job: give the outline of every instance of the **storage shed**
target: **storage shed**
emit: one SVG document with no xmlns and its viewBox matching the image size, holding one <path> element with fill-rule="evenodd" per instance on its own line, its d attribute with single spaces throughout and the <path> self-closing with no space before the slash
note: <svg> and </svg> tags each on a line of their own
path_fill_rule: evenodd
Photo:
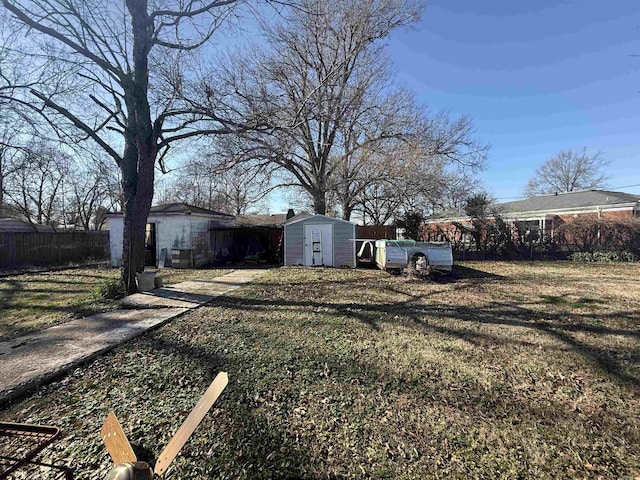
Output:
<svg viewBox="0 0 640 480">
<path fill-rule="evenodd" d="M 355 224 L 347 221 L 319 214 L 313 215 L 306 213 L 302 213 L 291 218 L 284 223 L 284 265 L 324 266 L 341 267 L 345 266 L 352 267 L 356 266 Z"/>
</svg>

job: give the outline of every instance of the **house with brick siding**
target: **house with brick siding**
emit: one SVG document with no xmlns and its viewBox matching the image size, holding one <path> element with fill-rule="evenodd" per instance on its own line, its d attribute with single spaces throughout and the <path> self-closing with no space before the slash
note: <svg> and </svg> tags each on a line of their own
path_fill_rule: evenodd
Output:
<svg viewBox="0 0 640 480">
<path fill-rule="evenodd" d="M 554 240 L 560 226 L 574 221 L 580 218 L 585 218 L 609 220 L 622 220 L 640 218 L 640 195 L 602 190 L 584 190 L 531 197 L 523 200 L 496 204 L 491 210 L 498 212 L 503 219 L 513 225 L 514 230 L 535 232 L 538 240 Z M 454 224 L 470 224 L 471 220 L 468 216 L 443 215 L 436 217 L 431 217 L 425 221 L 423 228 L 424 236 L 431 240 L 443 240 L 452 241 L 461 240 L 452 238 L 460 233 Z"/>
</svg>

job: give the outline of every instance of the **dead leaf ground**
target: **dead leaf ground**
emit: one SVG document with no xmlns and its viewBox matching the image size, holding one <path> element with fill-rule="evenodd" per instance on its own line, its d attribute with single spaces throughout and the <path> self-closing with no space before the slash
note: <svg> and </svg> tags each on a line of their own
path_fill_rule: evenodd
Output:
<svg viewBox="0 0 640 480">
<path fill-rule="evenodd" d="M 640 296 L 640 265 L 583 265 L 566 262 L 543 263 L 469 262 L 457 267 L 456 274 L 430 283 L 392 276 L 376 270 L 358 270 L 283 268 L 271 271 L 257 281 L 128 344 L 0 413 L 3 420 L 56 424 L 65 430 L 65 438 L 47 453 L 75 467 L 77 479 L 102 478 L 110 464 L 97 433 L 108 410 L 115 410 L 131 440 L 146 447 L 150 456 L 156 456 L 217 372 L 229 371 L 230 385 L 171 468 L 169 478 L 192 479 L 215 478 L 615 478 L 640 475 Z"/>
</svg>

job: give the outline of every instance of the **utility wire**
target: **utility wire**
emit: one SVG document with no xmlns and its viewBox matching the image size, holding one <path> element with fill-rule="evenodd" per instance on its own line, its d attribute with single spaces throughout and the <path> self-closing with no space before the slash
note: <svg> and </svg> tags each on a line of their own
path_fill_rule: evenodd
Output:
<svg viewBox="0 0 640 480">
<path fill-rule="evenodd" d="M 635 187 L 640 186 L 640 184 L 635 184 L 631 185 L 627 185 L 623 186 L 613 187 L 611 188 L 618 189 L 624 188 Z"/>
</svg>

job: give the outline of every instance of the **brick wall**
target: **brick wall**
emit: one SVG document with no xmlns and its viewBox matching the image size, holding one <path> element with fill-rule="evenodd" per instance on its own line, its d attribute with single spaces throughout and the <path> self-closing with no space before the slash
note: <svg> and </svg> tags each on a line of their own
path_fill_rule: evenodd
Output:
<svg viewBox="0 0 640 480">
<path fill-rule="evenodd" d="M 464 241 L 463 234 L 455 227 L 454 222 L 448 221 L 424 223 L 421 230 L 423 240 L 430 241 L 446 241 L 451 242 L 454 246 L 459 245 Z M 562 240 L 566 243 L 570 243 L 575 240 L 566 234 L 561 240 L 557 234 L 562 230 L 562 225 L 568 224 L 578 220 L 587 219 L 594 220 L 598 220 L 598 212 L 595 211 L 586 213 L 572 214 L 571 213 L 556 215 L 551 219 L 547 218 L 544 227 L 544 239 L 554 240 L 555 241 Z M 606 211 L 600 212 L 600 219 L 603 221 L 620 221 L 631 220 L 636 217 L 632 209 L 618 211 Z M 462 220 L 456 223 L 470 226 L 471 222 L 468 220 Z M 516 240 L 517 232 L 514 227 L 514 240 Z"/>
<path fill-rule="evenodd" d="M 564 214 L 556 215 L 555 218 L 559 219 L 563 223 L 568 223 L 578 218 L 600 219 L 619 220 L 625 220 L 634 218 L 634 211 L 630 209 L 629 210 L 619 211 L 604 211 L 600 213 L 600 217 L 598 217 L 598 212 L 594 212 L 575 214 Z"/>
</svg>

